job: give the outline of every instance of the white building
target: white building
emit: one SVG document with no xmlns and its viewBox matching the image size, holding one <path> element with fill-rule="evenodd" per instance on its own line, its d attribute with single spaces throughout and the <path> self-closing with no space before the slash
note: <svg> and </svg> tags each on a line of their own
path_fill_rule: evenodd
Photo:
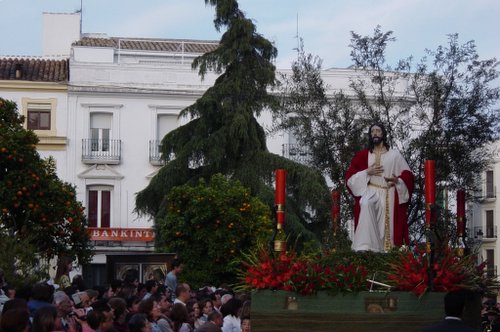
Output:
<svg viewBox="0 0 500 332">
<path fill-rule="evenodd" d="M 468 226 L 469 236 L 474 239 L 479 246 L 479 259 L 487 261 L 487 273 L 491 276 L 497 276 L 497 268 L 500 264 L 500 258 L 497 252 L 497 235 L 498 224 L 500 220 L 500 201 L 497 199 L 500 186 L 500 141 L 497 141 L 489 147 L 493 154 L 493 158 L 491 166 L 484 172 L 480 176 L 480 181 L 477 192 L 475 194 L 477 201 L 468 204 Z"/>
</svg>

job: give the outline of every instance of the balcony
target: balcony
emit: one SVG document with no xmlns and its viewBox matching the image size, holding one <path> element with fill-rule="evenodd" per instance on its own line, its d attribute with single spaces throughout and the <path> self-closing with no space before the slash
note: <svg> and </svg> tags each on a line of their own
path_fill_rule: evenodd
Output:
<svg viewBox="0 0 500 332">
<path fill-rule="evenodd" d="M 486 276 L 492 278 L 496 278 L 497 276 L 497 266 L 495 265 L 487 265 L 485 269 L 485 272 Z"/>
<path fill-rule="evenodd" d="M 305 165 L 310 164 L 312 160 L 312 156 L 308 148 L 302 145 L 298 144 L 283 144 L 282 147 L 282 154 L 284 157 L 300 163 Z"/>
<path fill-rule="evenodd" d="M 475 240 L 485 242 L 494 242 L 497 238 L 497 226 L 489 227 L 475 226 L 472 233 L 468 233 L 471 235 L 469 237 L 474 239 Z"/>
<path fill-rule="evenodd" d="M 161 166 L 165 164 L 165 161 L 161 159 L 161 140 L 150 140 L 149 143 L 149 161 L 151 165 L 156 166 Z"/>
<path fill-rule="evenodd" d="M 82 139 L 82 162 L 88 164 L 119 164 L 121 159 L 121 140 L 101 139 Z"/>
</svg>

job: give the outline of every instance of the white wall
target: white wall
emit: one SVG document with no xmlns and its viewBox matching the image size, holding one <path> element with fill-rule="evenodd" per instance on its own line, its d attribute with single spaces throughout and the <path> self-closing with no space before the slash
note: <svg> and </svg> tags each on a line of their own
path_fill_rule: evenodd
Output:
<svg viewBox="0 0 500 332">
<path fill-rule="evenodd" d="M 60 56 L 69 57 L 72 43 L 80 39 L 80 21 L 81 13 L 43 13 L 43 56 Z"/>
</svg>

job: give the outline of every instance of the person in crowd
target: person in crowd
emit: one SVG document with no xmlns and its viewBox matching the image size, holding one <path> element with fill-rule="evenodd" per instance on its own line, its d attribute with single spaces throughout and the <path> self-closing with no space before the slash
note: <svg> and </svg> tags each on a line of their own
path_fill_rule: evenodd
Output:
<svg viewBox="0 0 500 332">
<path fill-rule="evenodd" d="M 119 297 L 113 297 L 108 300 L 109 305 L 113 311 L 114 316 L 113 325 L 113 329 L 118 332 L 127 332 L 127 328 L 126 319 L 128 313 L 127 308 L 126 302 L 123 298 Z"/>
<path fill-rule="evenodd" d="M 214 310 L 208 315 L 208 318 L 207 322 L 199 327 L 199 328 L 195 329 L 195 332 L 219 332 L 223 331 L 221 329 L 223 325 L 223 320 L 222 315 L 219 311 Z"/>
<path fill-rule="evenodd" d="M 147 318 L 148 317 L 144 314 L 139 313 L 133 315 L 128 322 L 127 327 L 128 325 L 128 331 L 131 332 L 152 332 L 151 324 Z"/>
<path fill-rule="evenodd" d="M 54 282 L 58 285 L 60 289 L 64 289 L 71 286 L 71 282 L 69 274 L 72 270 L 73 259 L 71 257 L 65 256 L 61 256 L 58 260 L 57 265 L 56 276 L 55 274 Z"/>
<path fill-rule="evenodd" d="M 58 317 L 56 308 L 51 305 L 50 306 L 46 306 L 38 309 L 35 313 L 33 320 L 32 327 L 32 332 L 51 332 L 56 331 L 56 326 L 60 326 L 60 322 L 58 322 Z"/>
<path fill-rule="evenodd" d="M 174 259 L 171 265 L 171 269 L 167 274 L 165 278 L 165 286 L 170 289 L 171 292 L 173 296 L 171 301 L 174 301 L 176 296 L 177 283 L 177 279 L 178 275 L 182 272 L 183 268 L 183 265 L 179 259 Z"/>
<path fill-rule="evenodd" d="M 221 307 L 231 299 L 233 298 L 233 295 L 230 293 L 226 293 L 228 292 L 224 293 L 221 297 Z"/>
<path fill-rule="evenodd" d="M 152 298 L 148 298 L 150 299 L 143 300 L 139 303 L 138 312 L 146 315 L 151 324 L 151 329 L 152 327 L 153 332 L 164 332 L 166 331 L 161 331 L 160 327 L 158 326 L 157 321 L 161 318 L 162 314 L 161 315 L 160 307 L 156 301 Z"/>
<path fill-rule="evenodd" d="M 128 312 L 127 316 L 127 320 L 131 317 L 139 312 L 138 310 L 141 300 L 138 296 L 134 295 L 126 299 L 127 310 Z"/>
<path fill-rule="evenodd" d="M 153 295 L 154 295 L 157 293 L 159 286 L 156 280 L 152 279 L 148 280 L 147 280 L 145 284 L 146 292 L 143 298 L 143 299 L 147 299 Z"/>
<path fill-rule="evenodd" d="M 250 317 L 251 305 L 251 300 L 247 299 L 248 300 L 243 300 L 242 298 L 242 307 L 240 313 L 240 317 Z"/>
<path fill-rule="evenodd" d="M 219 311 L 220 313 L 220 308 L 222 304 L 221 299 L 221 294 L 223 291 L 219 289 L 214 292 L 215 293 L 210 294 L 209 298 L 211 299 L 213 305 L 213 309 Z"/>
<path fill-rule="evenodd" d="M 71 286 L 75 288 L 77 291 L 81 292 L 86 290 L 87 288 L 87 287 L 84 280 L 82 275 L 81 274 L 77 274 L 72 278 L 71 285 Z"/>
<path fill-rule="evenodd" d="M 500 312 L 496 306 L 497 305 L 490 305 L 486 310 L 482 316 L 482 331 L 485 332 L 485 331 L 490 332 L 500 332 L 500 322 L 499 315 L 500 317 Z"/>
<path fill-rule="evenodd" d="M 2 309 L 1 313 L 3 313 L 7 311 L 12 309 L 19 308 L 24 309 L 29 311 L 28 308 L 27 302 L 25 299 L 21 298 L 16 298 L 6 301 Z M 1 314 L 0 316 L 1 318 Z"/>
<path fill-rule="evenodd" d="M 30 329 L 30 323 L 28 310 L 21 308 L 16 308 L 5 311 L 2 315 L 0 321 L 0 332 L 28 332 Z"/>
<path fill-rule="evenodd" d="M 222 305 L 221 310 L 224 318 L 223 321 L 222 332 L 241 332 L 241 321 L 239 315 L 242 304 L 241 300 L 237 298 L 233 297 L 224 304 Z"/>
<path fill-rule="evenodd" d="M 250 317 L 248 316 L 242 316 L 241 321 L 241 331 L 244 332 L 251 332 Z"/>
<path fill-rule="evenodd" d="M 91 305 L 97 301 L 99 296 L 99 292 L 97 290 L 93 289 L 88 289 L 84 291 L 87 293 L 87 294 L 89 298 L 89 304 Z"/>
<path fill-rule="evenodd" d="M 396 150 L 390 148 L 387 137 L 387 132 L 382 124 L 372 124 L 368 131 L 368 148 L 360 151 L 354 156 L 346 173 L 346 186 L 355 199 L 355 207 L 354 214 L 355 230 L 351 248 L 356 251 L 363 251 L 386 252 L 395 246 L 409 245 L 407 215 L 407 210 L 414 184 L 414 176 L 402 155 Z"/>
<path fill-rule="evenodd" d="M 161 331 L 165 331 L 172 332 L 173 326 L 173 324 L 169 318 L 172 306 L 172 303 L 170 303 L 170 296 L 165 293 L 160 293 L 155 296 L 155 299 L 158 303 L 160 308 L 161 316 L 157 321 L 157 325 L 159 326 Z"/>
<path fill-rule="evenodd" d="M 6 286 L 5 277 L 4 273 L 2 269 L 0 269 L 0 311 L 1 313 L 4 303 L 8 301 L 10 298 L 5 291 L 4 288 Z"/>
<path fill-rule="evenodd" d="M 189 320 L 188 311 L 187 313 L 186 305 L 183 304 L 179 302 L 174 304 L 172 307 L 170 318 L 171 318 L 173 325 L 173 332 L 188 332 L 192 331 L 192 329 L 188 322 Z"/>
<path fill-rule="evenodd" d="M 81 309 L 73 310 L 73 303 L 67 294 L 63 291 L 55 291 L 53 298 L 53 304 L 57 310 L 57 314 L 56 329 L 67 332 L 74 331 L 80 329 L 80 323 L 75 316 L 81 317 L 85 316 L 85 310 Z"/>
<path fill-rule="evenodd" d="M 202 325 L 208 321 L 208 317 L 210 313 L 214 310 L 213 307 L 212 301 L 210 298 L 206 298 L 199 301 L 200 312 L 200 316 L 195 320 L 194 327 L 198 328 Z"/>
<path fill-rule="evenodd" d="M 188 313 L 188 322 L 193 329 L 196 321 L 200 316 L 200 308 L 198 302 L 196 298 L 192 298 L 188 300 L 186 304 L 186 308 Z"/>
<path fill-rule="evenodd" d="M 465 324 L 461 319 L 462 314 L 465 306 L 466 296 L 466 292 L 462 290 L 456 291 L 449 292 L 445 295 L 444 300 L 444 307 L 446 316 L 444 320 L 437 324 L 432 326 L 423 328 L 421 332 L 472 332 L 476 330 Z"/>
<path fill-rule="evenodd" d="M 174 304 L 179 303 L 186 305 L 187 301 L 191 298 L 190 287 L 187 283 L 183 283 L 178 285 L 175 291 L 176 297 L 174 301 Z"/>
<path fill-rule="evenodd" d="M 49 285 L 45 282 L 34 283 L 31 293 L 31 298 L 28 302 L 28 307 L 31 319 L 33 318 L 36 311 L 40 308 L 46 306 L 50 306 L 53 300 L 54 290 L 53 286 Z"/>
<path fill-rule="evenodd" d="M 97 301 L 93 304 L 92 309 L 87 315 L 86 319 L 86 323 L 96 332 L 104 332 L 113 330 L 114 314 L 112 309 L 109 304 L 107 299 L 104 299 Z"/>
<path fill-rule="evenodd" d="M 144 283 L 139 283 L 139 286 L 138 284 L 136 294 L 140 299 L 144 299 L 143 298 L 147 292 L 147 291 L 146 287 Z"/>
</svg>

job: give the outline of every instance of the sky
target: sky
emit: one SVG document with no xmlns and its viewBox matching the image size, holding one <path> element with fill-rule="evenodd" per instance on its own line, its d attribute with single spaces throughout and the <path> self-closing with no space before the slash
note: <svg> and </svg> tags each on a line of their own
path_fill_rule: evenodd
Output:
<svg viewBox="0 0 500 332">
<path fill-rule="evenodd" d="M 254 22 L 258 32 L 274 43 L 278 50 L 277 68 L 289 68 L 297 54 L 298 36 L 303 39 L 305 51 L 323 59 L 323 68 L 344 68 L 351 65 L 349 45 L 352 31 L 364 36 L 370 36 L 377 25 L 381 26 L 382 31 L 392 31 L 396 41 L 387 47 L 388 64 L 394 66 L 397 60 L 411 56 L 418 60 L 425 55 L 425 49 L 435 50 L 439 45 L 446 45 L 449 34 L 458 33 L 460 44 L 474 39 L 480 59 L 494 58 L 500 59 L 500 0 L 279 0 L 238 0 L 240 8 Z M 205 4 L 205 0 L 0 0 L 0 56 L 36 56 L 42 54 L 42 12 L 75 12 L 83 2 L 82 33 L 105 33 L 109 36 L 124 37 L 194 39 L 218 40 L 222 34 L 216 31 L 213 24 L 214 8 Z"/>
</svg>

